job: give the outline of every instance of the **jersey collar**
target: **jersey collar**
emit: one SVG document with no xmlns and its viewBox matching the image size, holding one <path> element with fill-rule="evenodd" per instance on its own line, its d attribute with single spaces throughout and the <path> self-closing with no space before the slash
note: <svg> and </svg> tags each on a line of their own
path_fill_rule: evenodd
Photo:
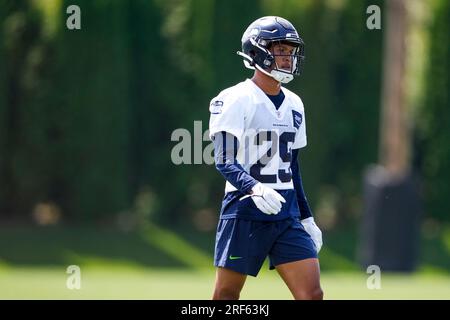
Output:
<svg viewBox="0 0 450 320">
<path fill-rule="evenodd" d="M 283 92 L 285 96 L 284 100 L 278 110 L 276 108 L 272 101 L 270 99 L 262 89 L 254 83 L 250 78 L 245 81 L 249 84 L 248 85 L 252 87 L 258 99 L 278 121 L 284 118 L 284 115 L 286 111 L 286 108 L 288 97 L 285 90 L 284 91 L 282 86 L 281 89 Z"/>
</svg>

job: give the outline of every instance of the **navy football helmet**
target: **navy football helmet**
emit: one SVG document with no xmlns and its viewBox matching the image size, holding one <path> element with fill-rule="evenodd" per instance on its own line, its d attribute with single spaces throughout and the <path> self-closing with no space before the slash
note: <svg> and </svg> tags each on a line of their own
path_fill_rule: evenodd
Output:
<svg viewBox="0 0 450 320">
<path fill-rule="evenodd" d="M 251 70 L 256 68 L 267 75 L 282 83 L 287 83 L 291 81 L 295 75 L 300 75 L 304 58 L 304 42 L 299 36 L 294 26 L 287 20 L 283 18 L 275 16 L 267 16 L 258 19 L 251 24 L 244 33 L 241 40 L 242 44 L 242 52 L 238 51 L 237 54 L 243 57 L 244 65 Z M 275 54 L 270 51 L 271 47 L 277 44 L 287 44 L 295 48 L 293 53 L 288 55 L 291 59 L 291 70 L 279 68 L 275 60 L 275 56 L 287 56 L 284 54 Z"/>
</svg>

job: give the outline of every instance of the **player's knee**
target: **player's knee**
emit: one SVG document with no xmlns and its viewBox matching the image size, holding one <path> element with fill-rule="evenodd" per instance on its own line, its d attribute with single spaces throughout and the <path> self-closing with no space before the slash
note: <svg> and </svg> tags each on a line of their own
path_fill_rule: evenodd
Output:
<svg viewBox="0 0 450 320">
<path fill-rule="evenodd" d="M 323 300 L 323 291 L 320 287 L 313 290 L 313 291 L 311 295 L 312 296 L 312 300 Z"/>
<path fill-rule="evenodd" d="M 299 300 L 323 300 L 323 292 L 321 288 L 319 287 L 315 287 L 317 288 L 306 290 L 299 291 L 295 298 Z"/>
<path fill-rule="evenodd" d="M 215 289 L 213 299 L 216 300 L 238 300 L 240 295 L 240 291 L 233 288 L 227 287 L 220 287 Z"/>
</svg>

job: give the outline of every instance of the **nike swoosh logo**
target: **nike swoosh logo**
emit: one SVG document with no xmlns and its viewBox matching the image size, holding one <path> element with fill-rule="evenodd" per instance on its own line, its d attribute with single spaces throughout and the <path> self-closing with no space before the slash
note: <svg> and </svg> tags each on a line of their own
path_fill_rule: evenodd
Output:
<svg viewBox="0 0 450 320">
<path fill-rule="evenodd" d="M 234 256 L 230 255 L 229 258 L 230 260 L 234 260 L 243 258 L 244 257 Z"/>
</svg>

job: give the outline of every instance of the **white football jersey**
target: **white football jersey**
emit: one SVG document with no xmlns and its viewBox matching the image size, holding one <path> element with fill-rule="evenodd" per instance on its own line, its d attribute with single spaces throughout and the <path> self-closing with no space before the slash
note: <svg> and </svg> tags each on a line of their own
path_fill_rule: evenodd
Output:
<svg viewBox="0 0 450 320">
<path fill-rule="evenodd" d="M 277 110 L 267 95 L 252 80 L 248 79 L 243 82 L 224 90 L 216 97 L 211 100 L 210 109 L 209 135 L 211 139 L 218 132 L 225 131 L 235 136 L 239 142 L 239 146 L 236 158 L 248 174 L 260 182 L 274 189 L 282 190 L 293 189 L 290 165 L 292 155 L 291 150 L 305 147 L 307 143 L 303 102 L 297 95 L 283 87 L 282 90 L 285 96 L 283 103 Z M 235 191 L 237 189 L 227 181 L 225 188 L 225 192 Z"/>
</svg>

